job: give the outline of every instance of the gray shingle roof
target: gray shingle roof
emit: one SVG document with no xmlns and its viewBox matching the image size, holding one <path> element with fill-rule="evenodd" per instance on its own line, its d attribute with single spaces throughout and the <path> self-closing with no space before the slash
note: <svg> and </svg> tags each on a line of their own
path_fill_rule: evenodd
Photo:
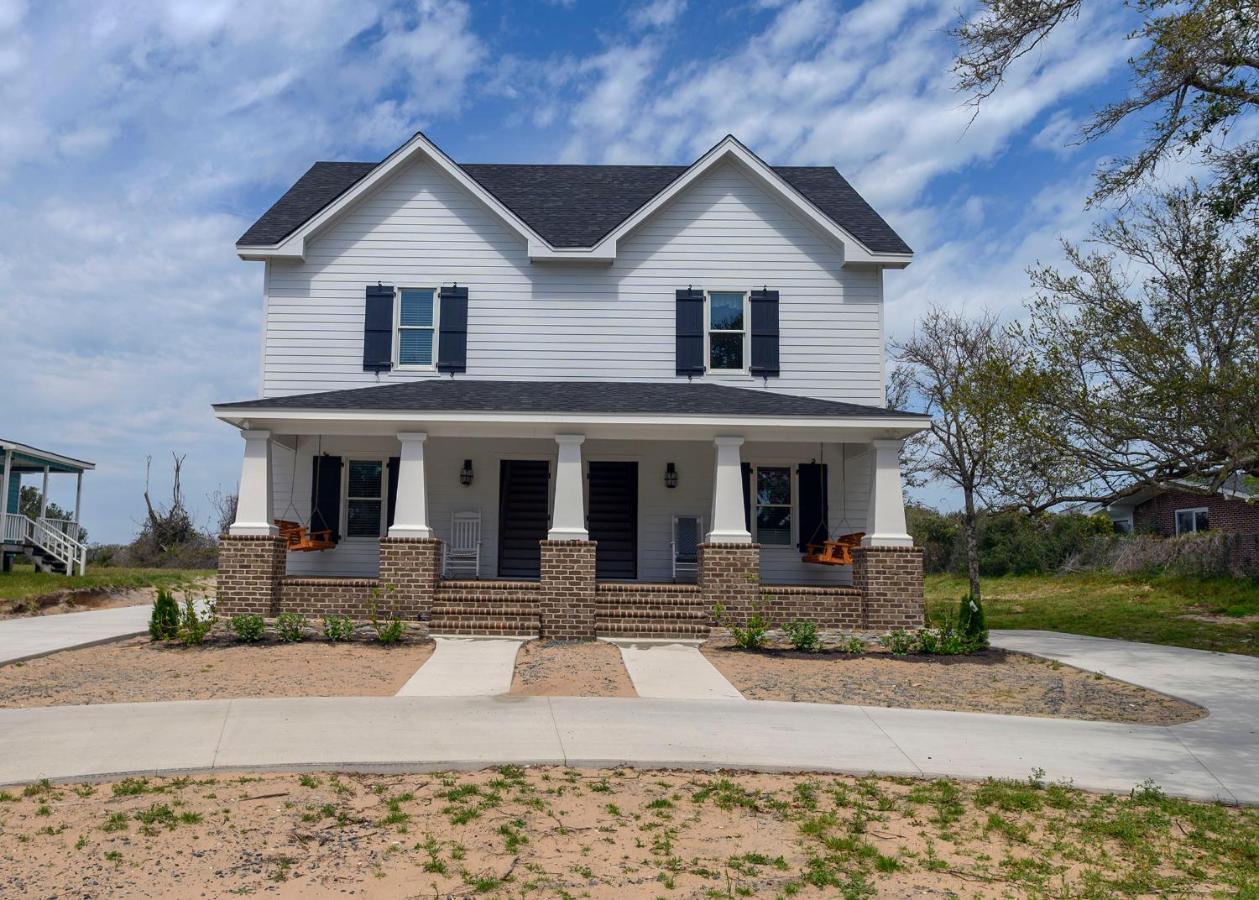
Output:
<svg viewBox="0 0 1259 900">
<path fill-rule="evenodd" d="M 377 386 L 220 404 L 215 410 L 288 409 L 342 411 L 496 412 L 693 415 L 822 417 L 829 418 L 909 418 L 918 414 L 848 403 L 712 384 L 683 382 L 489 381 L 461 379 L 429 379 Z"/>
<path fill-rule="evenodd" d="M 501 164 L 465 164 L 460 167 L 556 248 L 591 246 L 688 169 L 684 166 L 610 166 Z M 874 252 L 911 254 L 909 246 L 833 167 L 774 167 L 774 171 L 835 223 L 843 227 Z M 317 162 L 238 239 L 237 246 L 268 245 L 282 240 L 373 170 L 378 163 L 340 162 Z"/>
</svg>

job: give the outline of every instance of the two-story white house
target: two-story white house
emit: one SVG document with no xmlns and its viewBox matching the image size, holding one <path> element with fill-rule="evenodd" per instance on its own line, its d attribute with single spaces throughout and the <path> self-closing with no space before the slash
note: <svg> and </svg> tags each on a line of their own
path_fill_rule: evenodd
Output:
<svg viewBox="0 0 1259 900">
<path fill-rule="evenodd" d="M 804 616 L 831 627 L 868 631 L 922 622 L 922 565 L 905 528 L 898 455 L 903 438 L 927 426 L 925 417 L 884 408 L 884 271 L 908 266 L 912 251 L 833 167 L 771 167 L 729 136 L 689 166 L 459 165 L 419 133 L 379 163 L 316 162 L 238 241 L 239 256 L 264 263 L 260 399 L 215 405 L 215 416 L 242 431 L 244 450 L 237 520 L 220 544 L 220 612 L 362 613 L 384 602 L 444 633 L 509 633 L 580 639 L 598 634 L 689 635 L 704 633 L 715 601 L 740 615 L 762 598 L 780 620 Z"/>
</svg>

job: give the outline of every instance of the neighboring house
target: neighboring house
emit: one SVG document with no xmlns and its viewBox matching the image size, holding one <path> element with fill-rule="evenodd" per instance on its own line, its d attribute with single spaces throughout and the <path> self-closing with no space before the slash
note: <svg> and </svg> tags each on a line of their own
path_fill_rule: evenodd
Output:
<svg viewBox="0 0 1259 900">
<path fill-rule="evenodd" d="M 1259 478 L 1236 473 L 1225 481 L 1217 493 L 1208 496 L 1185 490 L 1183 482 L 1157 488 L 1147 487 L 1106 504 L 1104 508 L 1118 531 L 1125 533 L 1142 532 L 1169 536 L 1213 530 L 1227 533 L 1259 534 Z"/>
<path fill-rule="evenodd" d="M 12 559 L 19 554 L 28 556 L 40 572 L 62 574 L 84 574 L 86 565 L 86 546 L 79 540 L 83 472 L 94 469 L 95 464 L 0 438 L 0 570 L 10 571 Z M 50 475 L 73 474 L 76 480 L 73 519 L 51 519 L 46 516 Z M 32 517 L 21 513 L 20 502 L 23 474 L 41 477 L 39 511 Z"/>
<path fill-rule="evenodd" d="M 856 629 L 918 624 L 922 618 L 921 559 L 905 530 L 898 455 L 902 440 L 930 424 L 924 416 L 884 409 L 884 271 L 909 265 L 911 249 L 832 167 L 770 167 L 731 136 L 688 166 L 459 165 L 419 133 L 380 163 L 317 163 L 237 241 L 241 259 L 264 261 L 260 399 L 214 406 L 216 416 L 240 429 L 246 441 L 237 519 L 220 546 L 220 610 L 364 613 L 376 590 L 436 631 L 591 637 L 596 633 L 687 634 L 701 632 L 714 599 L 740 612 L 764 595 L 782 617 L 797 614 Z M 806 563 L 807 545 L 854 532 L 866 534 L 849 566 Z"/>
</svg>

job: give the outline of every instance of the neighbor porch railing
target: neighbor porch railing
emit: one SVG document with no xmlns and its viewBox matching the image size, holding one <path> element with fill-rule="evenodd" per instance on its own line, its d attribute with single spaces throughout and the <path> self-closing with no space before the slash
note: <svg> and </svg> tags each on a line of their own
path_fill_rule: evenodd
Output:
<svg viewBox="0 0 1259 900">
<path fill-rule="evenodd" d="M 76 522 L 59 519 L 32 519 L 19 513 L 6 513 L 4 524 L 4 542 L 14 544 L 30 544 L 42 549 L 65 565 L 67 574 L 85 574 L 87 547 L 76 538 L 82 532 Z"/>
</svg>

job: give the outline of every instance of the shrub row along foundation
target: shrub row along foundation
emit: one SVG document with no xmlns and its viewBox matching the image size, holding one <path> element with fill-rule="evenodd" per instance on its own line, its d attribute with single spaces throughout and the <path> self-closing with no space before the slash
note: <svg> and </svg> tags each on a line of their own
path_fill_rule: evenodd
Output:
<svg viewBox="0 0 1259 900">
<path fill-rule="evenodd" d="M 382 539 L 379 579 L 285 577 L 285 545 L 278 538 L 230 536 L 219 541 L 218 612 L 225 617 L 249 612 L 270 617 L 289 610 L 310 617 L 344 615 L 366 620 L 374 607 L 392 609 L 404 618 L 426 620 L 435 634 L 538 636 L 553 640 L 593 640 L 596 636 L 706 638 L 713 606 L 719 603 L 738 622 L 760 607 L 775 625 L 802 618 L 827 629 L 882 632 L 897 628 L 920 628 L 924 619 L 922 553 L 918 548 L 859 548 L 855 550 L 852 587 L 761 585 L 758 544 L 705 544 L 700 547 L 698 585 L 595 583 L 595 541 L 542 541 L 540 581 L 444 581 L 440 578 L 441 542 L 434 539 Z"/>
</svg>

